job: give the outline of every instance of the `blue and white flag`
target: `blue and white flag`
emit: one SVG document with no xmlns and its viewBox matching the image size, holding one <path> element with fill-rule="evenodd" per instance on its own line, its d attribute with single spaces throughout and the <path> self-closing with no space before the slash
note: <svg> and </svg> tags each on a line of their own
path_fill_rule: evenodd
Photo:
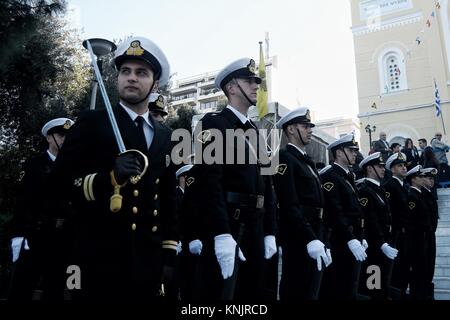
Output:
<svg viewBox="0 0 450 320">
<path fill-rule="evenodd" d="M 436 115 L 438 118 L 441 114 L 441 110 L 440 99 L 439 91 L 435 80 L 434 79 L 435 91 L 435 100 L 434 104 L 436 109 Z"/>
</svg>

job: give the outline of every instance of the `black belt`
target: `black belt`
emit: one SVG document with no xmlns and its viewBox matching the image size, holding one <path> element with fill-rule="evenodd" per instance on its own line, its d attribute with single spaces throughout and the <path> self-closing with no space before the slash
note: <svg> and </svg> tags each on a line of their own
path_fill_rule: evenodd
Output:
<svg viewBox="0 0 450 320">
<path fill-rule="evenodd" d="M 244 194 L 241 193 L 227 192 L 226 195 L 227 202 L 241 207 L 246 207 L 251 208 L 262 209 L 264 206 L 264 196 L 260 195 Z"/>
<path fill-rule="evenodd" d="M 312 212 L 310 213 L 317 214 L 318 219 L 322 219 L 323 217 L 323 208 L 318 207 L 314 207 L 310 206 L 300 205 L 300 209 L 304 210 L 307 213 Z"/>
</svg>

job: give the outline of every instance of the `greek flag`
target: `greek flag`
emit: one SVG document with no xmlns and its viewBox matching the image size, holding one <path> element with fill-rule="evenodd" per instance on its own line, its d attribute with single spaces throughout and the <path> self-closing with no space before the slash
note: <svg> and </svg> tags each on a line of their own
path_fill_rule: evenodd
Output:
<svg viewBox="0 0 450 320">
<path fill-rule="evenodd" d="M 435 91 L 435 100 L 434 104 L 436 109 L 436 115 L 438 118 L 441 114 L 441 110 L 440 99 L 439 91 L 435 80 L 434 79 Z"/>
</svg>

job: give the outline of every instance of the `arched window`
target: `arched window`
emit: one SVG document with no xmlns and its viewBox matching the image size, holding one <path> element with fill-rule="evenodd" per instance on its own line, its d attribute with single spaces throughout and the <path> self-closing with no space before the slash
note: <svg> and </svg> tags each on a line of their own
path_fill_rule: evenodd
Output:
<svg viewBox="0 0 450 320">
<path fill-rule="evenodd" d="M 386 94 L 393 93 L 398 91 L 407 90 L 406 71 L 404 60 L 404 57 L 401 51 L 397 49 L 392 49 L 388 51 L 384 51 L 380 58 L 379 64 L 380 84 L 380 94 Z"/>
</svg>

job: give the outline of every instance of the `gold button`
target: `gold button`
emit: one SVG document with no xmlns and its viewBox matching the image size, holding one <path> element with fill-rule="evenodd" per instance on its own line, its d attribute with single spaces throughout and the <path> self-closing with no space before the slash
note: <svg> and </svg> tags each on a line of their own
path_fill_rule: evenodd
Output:
<svg viewBox="0 0 450 320">
<path fill-rule="evenodd" d="M 159 184 L 160 180 L 158 177 L 155 181 L 155 184 Z"/>
<path fill-rule="evenodd" d="M 136 197 L 140 196 L 139 195 L 139 191 L 138 190 L 134 190 L 133 195 Z"/>
<path fill-rule="evenodd" d="M 132 226 L 132 230 L 135 231 L 137 227 L 136 224 L 133 223 Z"/>
<path fill-rule="evenodd" d="M 154 199 L 155 200 L 159 199 L 158 198 L 158 194 L 155 194 Z"/>
<path fill-rule="evenodd" d="M 158 210 L 155 209 L 153 212 L 153 215 L 156 217 L 158 214 Z"/>
<path fill-rule="evenodd" d="M 156 227 L 158 226 L 154 226 L 152 229 L 152 232 L 156 232 L 158 228 Z"/>
<path fill-rule="evenodd" d="M 132 210 L 134 214 L 137 214 L 138 212 L 138 208 L 137 207 L 133 207 Z"/>
</svg>

